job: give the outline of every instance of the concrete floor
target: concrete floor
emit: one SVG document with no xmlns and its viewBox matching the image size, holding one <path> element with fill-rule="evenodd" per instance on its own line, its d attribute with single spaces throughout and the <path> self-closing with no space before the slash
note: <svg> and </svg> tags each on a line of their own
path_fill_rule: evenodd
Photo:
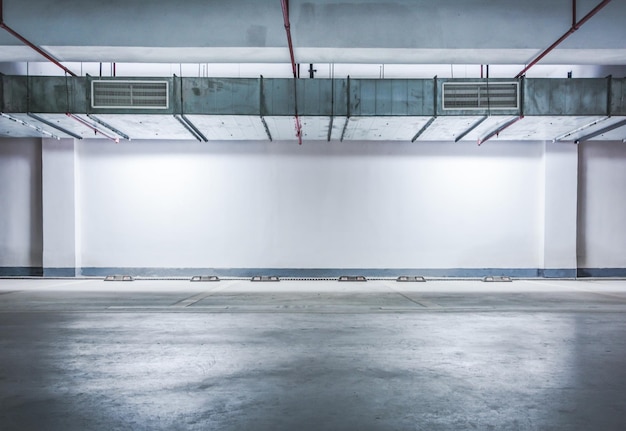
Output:
<svg viewBox="0 0 626 431">
<path fill-rule="evenodd" d="M 303 281 L 266 283 L 232 280 L 210 283 L 167 281 L 105 282 L 97 280 L 18 280 L 0 279 L 0 430 L 429 430 L 626 430 L 626 281 L 593 281 L 519 280 L 512 283 L 484 283 L 477 281 L 430 281 L 426 283 Z"/>
</svg>

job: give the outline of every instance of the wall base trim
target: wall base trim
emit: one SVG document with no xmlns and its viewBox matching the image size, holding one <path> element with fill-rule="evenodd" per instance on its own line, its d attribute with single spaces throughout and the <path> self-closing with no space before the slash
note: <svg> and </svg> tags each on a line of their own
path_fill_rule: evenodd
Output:
<svg viewBox="0 0 626 431">
<path fill-rule="evenodd" d="M 403 275 L 421 275 L 427 277 L 444 277 L 477 278 L 488 276 L 508 276 L 518 278 L 559 277 L 572 278 L 576 276 L 576 269 L 548 270 L 548 275 L 544 274 L 545 270 L 534 268 L 394 268 L 388 269 L 366 268 L 149 268 L 87 267 L 80 270 L 80 276 L 103 276 L 117 274 L 130 275 L 138 277 L 190 277 L 194 275 L 214 275 L 222 277 L 251 277 L 257 275 L 272 275 L 281 277 L 310 278 L 338 277 L 342 275 L 362 275 L 368 277 L 397 277 Z"/>
<path fill-rule="evenodd" d="M 61 268 L 43 268 L 43 277 L 74 277 L 78 275 L 76 268 L 70 267 L 65 267 Z"/>
<path fill-rule="evenodd" d="M 569 269 L 539 269 L 539 277 L 546 278 L 576 278 L 577 274 L 577 271 L 574 267 Z"/>
<path fill-rule="evenodd" d="M 223 277 L 251 277 L 255 275 L 275 275 L 281 277 L 297 277 L 313 278 L 336 277 L 343 275 L 363 275 L 367 277 L 395 277 L 403 275 L 421 275 L 427 277 L 478 278 L 488 276 L 508 276 L 516 278 L 574 278 L 578 277 L 619 278 L 626 278 L 626 268 L 588 268 L 570 269 L 514 268 L 409 268 L 386 269 L 366 268 L 215 268 L 196 268 L 112 267 L 58 268 L 26 267 L 0 267 L 0 277 L 73 277 L 77 276 L 96 277 L 103 277 L 107 275 L 120 274 L 142 277 L 190 277 L 194 275 L 215 275 Z"/>
<path fill-rule="evenodd" d="M 42 267 L 0 267 L 0 277 L 39 277 L 43 276 L 44 272 Z"/>
<path fill-rule="evenodd" d="M 602 278 L 609 277 L 613 277 L 626 278 L 626 268 L 579 268 L 577 271 L 577 277 L 598 277 Z"/>
</svg>

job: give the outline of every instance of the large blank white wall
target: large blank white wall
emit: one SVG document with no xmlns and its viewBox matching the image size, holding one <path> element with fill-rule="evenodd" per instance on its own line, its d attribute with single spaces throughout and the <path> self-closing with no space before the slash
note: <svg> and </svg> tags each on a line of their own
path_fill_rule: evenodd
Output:
<svg viewBox="0 0 626 431">
<path fill-rule="evenodd" d="M 41 139 L 0 139 L 0 267 L 42 267 L 42 226 L 41 185 Z"/>
<path fill-rule="evenodd" d="M 580 167 L 579 222 L 578 264 L 579 268 L 626 268 L 626 145 L 620 142 L 586 142 L 581 144 Z"/>
<path fill-rule="evenodd" d="M 470 143 L 310 142 L 300 146 L 292 142 L 131 142 L 118 145 L 94 141 L 78 142 L 82 252 L 83 267 L 305 268 L 538 268 L 543 266 L 544 165 L 542 143 L 489 142 L 480 147 Z"/>
</svg>

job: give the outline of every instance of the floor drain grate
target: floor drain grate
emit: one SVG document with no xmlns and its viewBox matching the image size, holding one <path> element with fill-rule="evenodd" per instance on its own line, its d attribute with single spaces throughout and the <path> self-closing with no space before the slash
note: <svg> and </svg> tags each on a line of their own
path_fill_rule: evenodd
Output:
<svg viewBox="0 0 626 431">
<path fill-rule="evenodd" d="M 250 281 L 255 282 L 277 282 L 281 279 L 277 276 L 253 276 L 250 280 Z"/>
<path fill-rule="evenodd" d="M 134 281 L 133 277 L 129 275 L 107 275 L 104 280 L 105 281 Z"/>
<path fill-rule="evenodd" d="M 192 282 L 216 282 L 221 281 L 219 277 L 213 275 L 209 276 L 205 275 L 197 275 L 199 276 L 194 276 L 189 280 Z"/>
<path fill-rule="evenodd" d="M 398 282 L 424 282 L 426 281 L 424 277 L 422 276 L 400 276 L 395 280 Z"/>
<path fill-rule="evenodd" d="M 345 275 L 344 275 L 339 277 L 338 281 L 343 282 L 363 282 L 367 281 L 366 277 L 358 275 L 357 276 Z"/>
<path fill-rule="evenodd" d="M 485 282 L 510 282 L 512 281 L 511 277 L 507 276 L 487 276 L 483 278 L 484 283 Z"/>
</svg>

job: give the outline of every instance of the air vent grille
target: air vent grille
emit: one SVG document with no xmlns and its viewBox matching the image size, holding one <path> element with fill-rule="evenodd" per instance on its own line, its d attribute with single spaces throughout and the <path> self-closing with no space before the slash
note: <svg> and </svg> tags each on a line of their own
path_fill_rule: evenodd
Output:
<svg viewBox="0 0 626 431">
<path fill-rule="evenodd" d="M 92 81 L 92 108 L 142 109 L 167 109 L 169 105 L 168 81 L 129 81 L 107 80 L 99 80 L 97 81 Z"/>
<path fill-rule="evenodd" d="M 517 82 L 496 82 L 492 83 L 482 82 L 447 82 L 443 84 L 443 109 L 452 110 L 470 110 L 474 109 L 485 110 L 515 110 L 519 109 L 519 88 Z"/>
</svg>

